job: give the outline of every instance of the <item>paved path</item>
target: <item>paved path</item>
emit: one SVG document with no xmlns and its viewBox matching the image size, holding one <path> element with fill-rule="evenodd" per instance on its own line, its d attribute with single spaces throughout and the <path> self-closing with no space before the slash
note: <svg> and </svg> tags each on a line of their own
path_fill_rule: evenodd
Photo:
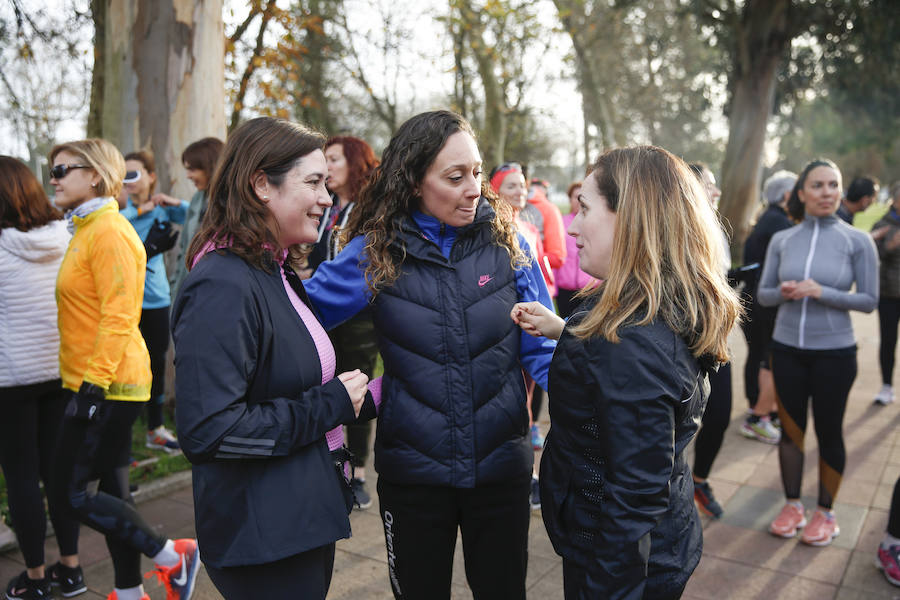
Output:
<svg viewBox="0 0 900 600">
<path fill-rule="evenodd" d="M 765 528 L 783 504 L 776 448 L 743 438 L 737 433 L 746 407 L 741 376 L 746 347 L 739 335 L 732 338 L 735 353 L 734 406 L 731 425 L 711 476 L 712 487 L 726 510 L 721 522 L 706 521 L 704 557 L 686 589 L 686 599 L 876 599 L 900 598 L 900 589 L 889 585 L 873 565 L 875 548 L 885 529 L 892 490 L 900 471 L 900 406 L 876 407 L 870 401 L 881 384 L 877 361 L 877 315 L 855 315 L 854 322 L 859 340 L 859 375 L 852 391 L 845 421 L 848 462 L 836 509 L 842 533 L 829 548 L 812 548 L 793 540 L 780 540 L 766 533 Z M 383 532 L 375 507 L 351 515 L 354 538 L 338 542 L 334 575 L 329 600 L 387 600 L 392 598 L 387 579 Z M 528 599 L 549 600 L 563 598 L 561 563 L 549 543 L 538 511 L 532 517 L 529 541 Z M 141 504 L 140 511 L 150 523 L 172 536 L 180 537 L 193 535 L 193 510 L 190 488 L 184 488 Z M 113 581 L 111 563 L 102 537 L 89 529 L 82 528 L 81 556 L 90 590 L 82 599 L 104 598 Z M 818 461 L 814 434 L 809 433 L 803 491 L 806 507 L 814 506 Z M 0 556 L 0 582 L 5 583 L 24 568 L 21 553 L 9 552 Z M 459 542 L 453 575 L 453 599 L 468 599 L 472 597 L 466 585 Z M 201 572 L 195 599 L 220 599 L 205 573 Z M 158 584 L 147 580 L 147 589 L 153 600 L 166 598 Z M 47 544 L 48 562 L 57 559 L 52 537 Z M 145 558 L 146 571 L 152 567 Z"/>
</svg>

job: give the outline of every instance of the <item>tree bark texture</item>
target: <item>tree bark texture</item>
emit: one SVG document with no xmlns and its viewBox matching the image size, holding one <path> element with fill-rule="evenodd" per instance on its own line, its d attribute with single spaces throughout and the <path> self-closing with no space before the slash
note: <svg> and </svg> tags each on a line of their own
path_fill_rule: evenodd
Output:
<svg viewBox="0 0 900 600">
<path fill-rule="evenodd" d="M 750 219 L 758 204 L 763 154 L 767 123 L 773 109 L 777 67 L 791 42 L 788 14 L 791 0 L 748 0 L 734 28 L 733 70 L 731 84 L 732 94 L 729 117 L 729 136 L 722 167 L 720 215 L 732 228 L 732 256 L 740 260 L 743 242 L 748 232 Z"/>
<path fill-rule="evenodd" d="M 158 190 L 188 199 L 195 189 L 182 173 L 181 154 L 187 145 L 203 137 L 216 136 L 224 139 L 226 129 L 224 99 L 224 32 L 222 14 L 224 0 L 106 0 L 104 86 L 102 106 L 102 135 L 117 145 L 124 153 L 143 148 L 151 148 L 156 158 Z"/>
</svg>

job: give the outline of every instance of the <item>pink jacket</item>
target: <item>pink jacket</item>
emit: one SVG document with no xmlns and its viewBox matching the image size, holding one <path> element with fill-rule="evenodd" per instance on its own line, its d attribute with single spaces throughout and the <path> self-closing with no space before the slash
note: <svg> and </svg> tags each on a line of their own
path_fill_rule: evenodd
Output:
<svg viewBox="0 0 900 600">
<path fill-rule="evenodd" d="M 556 286 L 561 289 L 572 290 L 578 290 L 587 285 L 596 285 L 597 280 L 586 273 L 579 268 L 578 250 L 575 240 L 572 236 L 565 235 L 566 257 L 560 268 L 554 270 Z M 563 226 L 566 231 L 575 217 L 575 213 L 570 213 L 563 216 Z"/>
</svg>

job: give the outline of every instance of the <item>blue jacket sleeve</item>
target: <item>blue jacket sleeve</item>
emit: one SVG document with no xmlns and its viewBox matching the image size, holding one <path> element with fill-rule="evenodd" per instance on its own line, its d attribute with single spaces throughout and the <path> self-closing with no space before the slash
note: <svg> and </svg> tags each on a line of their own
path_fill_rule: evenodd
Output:
<svg viewBox="0 0 900 600">
<path fill-rule="evenodd" d="M 263 366 L 258 363 L 258 349 L 265 335 L 265 324 L 259 308 L 259 300 L 250 289 L 243 273 L 228 268 L 207 269 L 201 276 L 186 279 L 173 313 L 173 335 L 176 347 L 177 405 L 176 417 L 180 443 L 186 456 L 194 463 L 223 459 L 261 459 L 289 455 L 304 446 L 322 441 L 326 433 L 341 423 L 355 421 L 352 403 L 342 383 L 336 377 L 323 385 L 311 386 L 296 397 L 274 397 L 251 403 L 247 402 L 249 383 Z"/>
<path fill-rule="evenodd" d="M 334 259 L 320 264 L 311 278 L 304 281 L 304 287 L 318 313 L 321 322 L 326 330 L 330 330 L 353 317 L 366 307 L 370 299 L 370 294 L 365 277 L 367 261 L 364 251 L 364 236 L 358 236 L 349 242 Z"/>
<path fill-rule="evenodd" d="M 137 208 L 133 205 L 129 199 L 127 202 L 126 207 L 119 211 L 121 215 L 131 222 L 132 222 L 138 217 L 138 213 Z"/>
<path fill-rule="evenodd" d="M 184 224 L 189 206 L 189 202 L 182 200 L 180 204 L 176 206 L 165 206 L 164 209 L 166 212 L 169 219 L 173 222 L 179 224 Z"/>
<path fill-rule="evenodd" d="M 542 337 L 537 338 L 521 331 L 520 336 L 520 362 L 529 374 L 543 390 L 548 390 L 548 372 L 551 359 L 556 346 L 556 341 Z M 541 273 L 540 268 L 526 240 L 519 234 L 519 243 L 522 248 L 526 248 L 532 259 L 530 264 L 516 271 L 516 283 L 519 302 L 539 301 L 551 310 L 555 312 L 552 300 Z"/>
</svg>

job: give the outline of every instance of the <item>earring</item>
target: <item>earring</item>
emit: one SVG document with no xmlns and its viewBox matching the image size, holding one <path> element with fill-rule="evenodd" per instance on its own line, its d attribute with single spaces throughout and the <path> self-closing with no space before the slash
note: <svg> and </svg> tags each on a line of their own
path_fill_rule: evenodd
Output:
<svg viewBox="0 0 900 600">
<path fill-rule="evenodd" d="M 267 195 L 263 195 L 265 196 L 262 196 L 263 201 L 264 200 L 268 200 L 268 196 Z"/>
<path fill-rule="evenodd" d="M 91 185 L 92 187 L 96 187 L 97 185 L 97 183 L 92 183 Z"/>
</svg>

